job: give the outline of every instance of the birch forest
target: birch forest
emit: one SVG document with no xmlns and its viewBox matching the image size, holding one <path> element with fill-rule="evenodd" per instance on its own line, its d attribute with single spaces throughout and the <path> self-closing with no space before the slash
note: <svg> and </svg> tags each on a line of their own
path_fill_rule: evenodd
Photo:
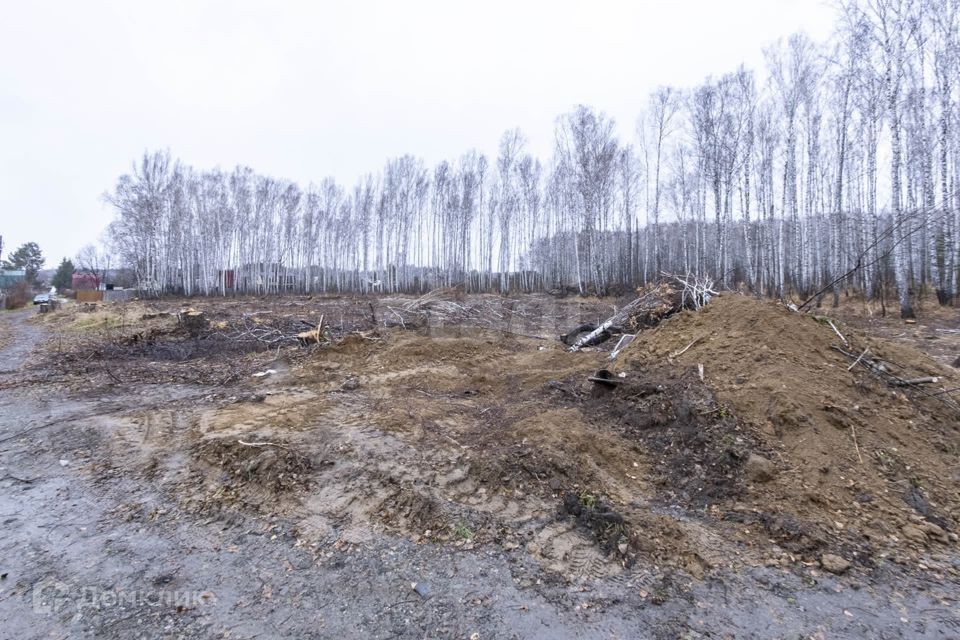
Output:
<svg viewBox="0 0 960 640">
<path fill-rule="evenodd" d="M 560 291 L 596 295 L 614 294 L 676 273 L 708 276 L 724 286 L 746 288 L 760 295 L 834 303 L 845 294 L 894 298 L 902 316 L 911 317 L 917 295 L 934 294 L 941 304 L 953 304 L 957 291 L 960 164 L 960 0 L 873 0 L 838 4 L 835 36 L 823 43 L 798 33 L 766 47 L 764 69 L 737 68 L 691 87 L 662 86 L 645 98 L 636 122 L 616 123 L 599 108 L 579 105 L 555 119 L 555 140 L 550 157 L 533 157 L 522 130 L 507 130 L 494 158 L 472 151 L 430 167 L 412 154 L 394 158 L 349 186 L 327 178 L 305 186 L 240 167 L 227 171 L 194 169 L 165 152 L 146 153 L 106 197 L 117 213 L 107 234 L 118 257 L 135 271 L 139 287 L 146 293 L 200 295 L 348 292 L 424 292 L 440 286 L 460 286 L 470 292 Z"/>
</svg>

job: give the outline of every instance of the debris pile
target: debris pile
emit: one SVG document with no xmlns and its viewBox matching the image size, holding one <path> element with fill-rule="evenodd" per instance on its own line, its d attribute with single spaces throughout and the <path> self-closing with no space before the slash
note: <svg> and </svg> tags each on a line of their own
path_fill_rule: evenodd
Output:
<svg viewBox="0 0 960 640">
<path fill-rule="evenodd" d="M 244 485 L 250 485 L 276 493 L 287 492 L 307 486 L 313 464 L 310 458 L 285 442 L 273 442 L 256 439 L 255 435 L 248 434 L 243 438 L 221 437 L 206 439 L 199 442 L 192 449 L 194 457 L 199 461 L 213 466 L 217 471 L 218 485 L 224 488 L 233 488 Z"/>
<path fill-rule="evenodd" d="M 571 353 L 586 347 L 597 345 L 609 340 L 613 335 L 622 334 L 633 335 L 646 328 L 654 326 L 670 315 L 696 302 L 697 296 L 687 297 L 687 288 L 680 290 L 669 284 L 659 284 L 638 291 L 638 297 L 621 308 L 599 325 L 582 324 L 560 338 L 562 342 L 569 345 Z"/>
</svg>

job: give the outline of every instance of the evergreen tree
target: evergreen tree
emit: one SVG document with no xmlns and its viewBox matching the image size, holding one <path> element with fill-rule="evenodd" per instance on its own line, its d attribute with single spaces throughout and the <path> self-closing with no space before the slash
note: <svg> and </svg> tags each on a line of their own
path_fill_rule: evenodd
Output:
<svg viewBox="0 0 960 640">
<path fill-rule="evenodd" d="M 50 283 L 59 290 L 71 288 L 72 284 L 72 276 L 75 271 L 75 267 L 72 261 L 64 257 Z"/>
<path fill-rule="evenodd" d="M 36 242 L 28 242 L 19 247 L 17 250 L 10 254 L 9 258 L 3 263 L 3 268 L 15 270 L 25 270 L 26 274 L 26 280 L 32 283 L 36 278 L 37 274 L 44 264 L 45 260 L 39 247 Z"/>
</svg>

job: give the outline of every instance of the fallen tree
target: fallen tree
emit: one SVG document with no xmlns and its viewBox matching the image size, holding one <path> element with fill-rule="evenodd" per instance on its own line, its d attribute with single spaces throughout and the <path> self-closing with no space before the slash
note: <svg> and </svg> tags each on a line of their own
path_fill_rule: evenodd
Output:
<svg viewBox="0 0 960 640">
<path fill-rule="evenodd" d="M 560 336 L 560 340 L 566 345 L 571 346 L 576 343 L 580 335 L 587 332 L 592 332 L 597 329 L 597 325 L 592 323 L 585 323 L 574 328 L 566 334 Z M 595 344 L 602 343 L 614 335 L 623 333 L 622 328 L 616 327 L 611 327 L 597 336 Z"/>
<path fill-rule="evenodd" d="M 621 328 L 619 333 L 635 333 L 645 328 L 654 326 L 667 316 L 685 307 L 683 291 L 679 291 L 669 284 L 662 284 L 645 291 L 637 298 L 623 307 L 605 321 L 570 344 L 569 351 L 574 352 L 584 347 L 596 345 L 608 340 L 617 328 Z M 564 338 L 570 338 L 571 334 L 567 334 Z"/>
</svg>

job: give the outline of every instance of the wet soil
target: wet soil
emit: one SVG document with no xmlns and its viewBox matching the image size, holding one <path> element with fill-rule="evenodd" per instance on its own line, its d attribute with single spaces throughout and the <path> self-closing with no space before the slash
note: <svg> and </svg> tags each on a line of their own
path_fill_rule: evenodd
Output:
<svg viewBox="0 0 960 640">
<path fill-rule="evenodd" d="M 960 632 L 957 547 L 920 546 L 897 563 L 880 556 L 836 576 L 821 570 L 816 558 L 826 549 L 848 554 L 845 537 L 823 536 L 805 512 L 794 517 L 751 501 L 755 484 L 745 473 L 752 454 L 777 458 L 772 444 L 699 379 L 694 360 L 681 367 L 647 364 L 630 372 L 610 395 L 596 389 L 585 377 L 606 363 L 605 351 L 569 354 L 552 338 L 563 332 L 525 320 L 521 332 L 469 324 L 349 331 L 335 347 L 204 354 L 178 361 L 116 348 L 149 321 L 165 331 L 167 316 L 144 320 L 72 350 L 62 345 L 63 326 L 6 313 L 0 319 L 11 346 L 0 352 L 0 624 L 8 637 L 482 637 L 808 637 L 948 637 Z M 56 370 L 43 356 L 76 357 L 68 370 Z M 931 506 L 927 491 L 915 501 Z"/>
</svg>

